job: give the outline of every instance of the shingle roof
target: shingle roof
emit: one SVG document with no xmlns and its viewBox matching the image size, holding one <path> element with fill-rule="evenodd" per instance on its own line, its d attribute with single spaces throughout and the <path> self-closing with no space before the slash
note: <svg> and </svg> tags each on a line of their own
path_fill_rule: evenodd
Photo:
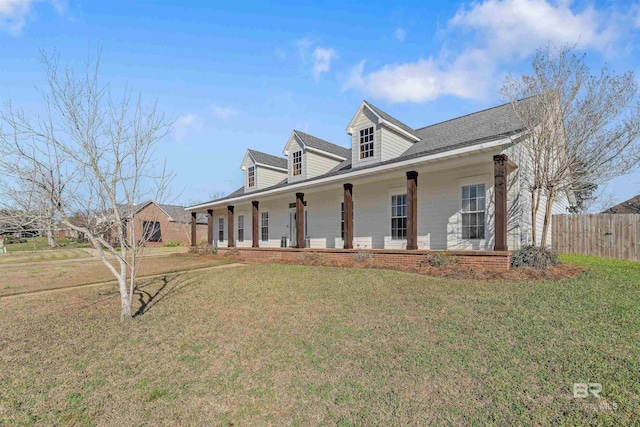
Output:
<svg viewBox="0 0 640 427">
<path fill-rule="evenodd" d="M 262 192 L 347 173 L 353 170 L 362 170 L 444 152 L 488 141 L 515 135 L 523 130 L 523 126 L 510 103 L 501 105 L 432 125 L 414 130 L 403 124 L 377 108 L 368 103 L 366 104 L 384 119 L 406 129 L 421 138 L 400 156 L 383 162 L 354 167 L 351 163 L 350 150 L 297 131 L 295 132 L 302 138 L 308 137 L 304 142 L 315 148 L 322 149 L 311 144 L 317 141 L 345 150 L 343 155 L 346 159 L 331 170 L 325 174 L 289 184 L 286 179 L 273 186 L 252 192 L 251 194 L 258 194 Z M 215 201 L 220 201 L 237 197 L 244 195 L 244 187 L 239 190 Z M 307 141 L 315 141 L 310 144 Z"/>
<path fill-rule="evenodd" d="M 607 214 L 640 214 L 640 194 L 628 200 L 614 206 L 602 212 L 602 213 Z"/>
<path fill-rule="evenodd" d="M 365 100 L 364 102 L 369 108 L 386 121 L 387 121 L 404 130 L 414 136 L 419 137 L 414 129 L 405 124 L 383 111 L 371 104 Z"/>
<path fill-rule="evenodd" d="M 350 158 L 351 154 L 351 149 L 346 148 L 329 142 L 316 137 L 305 133 L 300 131 L 294 130 L 294 131 L 302 141 L 306 145 L 319 150 L 339 156 L 345 158 Z"/>
<path fill-rule="evenodd" d="M 149 204 L 154 203 L 175 222 L 184 223 L 190 223 L 190 215 L 185 210 L 185 206 L 161 204 L 158 204 L 150 200 L 134 205 L 134 216 L 149 205 Z M 207 223 L 207 218 L 205 213 L 198 213 L 196 216 L 197 223 Z M 124 204 L 118 205 L 121 215 L 127 215 L 127 211 L 128 205 Z"/>
<path fill-rule="evenodd" d="M 287 159 L 269 154 L 258 151 L 252 149 L 248 149 L 251 155 L 257 163 L 260 163 L 269 166 L 271 166 L 287 170 Z"/>
<path fill-rule="evenodd" d="M 430 151 L 437 149 L 457 146 L 467 141 L 475 141 L 484 139 L 509 135 L 522 130 L 523 126 L 510 103 L 477 112 L 415 130 L 421 140 L 408 149 L 403 155 L 410 155 Z"/>
</svg>

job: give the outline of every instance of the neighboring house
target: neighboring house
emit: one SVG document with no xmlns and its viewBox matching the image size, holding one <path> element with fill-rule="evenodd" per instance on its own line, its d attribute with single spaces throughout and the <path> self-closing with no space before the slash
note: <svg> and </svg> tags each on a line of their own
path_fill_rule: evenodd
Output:
<svg viewBox="0 0 640 427">
<path fill-rule="evenodd" d="M 195 218 L 205 213 L 209 224 L 208 241 L 220 246 L 257 247 L 279 247 L 283 244 L 296 247 L 331 248 L 478 250 L 512 250 L 531 241 L 530 196 L 526 190 L 530 184 L 531 169 L 522 146 L 523 128 L 510 103 L 429 126 L 414 129 L 363 100 L 345 131 L 350 137 L 348 147 L 343 147 L 294 129 L 284 147 L 284 158 L 248 149 L 241 165 L 245 175 L 243 186 L 229 196 L 186 208 Z M 567 206 L 566 197 L 559 197 L 553 209 L 554 214 L 564 212 Z M 544 210 L 540 208 L 537 231 L 541 234 Z"/>
<path fill-rule="evenodd" d="M 604 214 L 640 214 L 640 194 L 621 203 L 611 207 L 607 209 L 602 212 Z"/>
<path fill-rule="evenodd" d="M 148 246 L 158 246 L 163 245 L 170 241 L 175 242 L 181 242 L 184 246 L 189 246 L 191 231 L 189 221 L 189 216 L 186 214 L 184 206 L 157 204 L 151 200 L 134 206 L 133 224 L 127 224 L 126 236 L 131 236 L 135 229 L 135 235 L 137 240 L 144 240 Z M 198 215 L 196 223 L 197 225 L 197 239 L 206 241 L 207 235 L 207 220 L 205 215 Z"/>
</svg>

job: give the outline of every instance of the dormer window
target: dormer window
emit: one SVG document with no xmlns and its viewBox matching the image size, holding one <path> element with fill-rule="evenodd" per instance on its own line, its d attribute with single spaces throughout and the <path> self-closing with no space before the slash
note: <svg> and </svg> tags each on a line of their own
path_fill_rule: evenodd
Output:
<svg viewBox="0 0 640 427">
<path fill-rule="evenodd" d="M 302 151 L 297 151 L 293 153 L 293 174 L 294 176 L 301 175 L 302 173 Z"/>
<path fill-rule="evenodd" d="M 365 159 L 374 156 L 374 127 L 370 127 L 360 130 L 360 159 Z"/>
<path fill-rule="evenodd" d="M 250 187 L 254 187 L 255 185 L 255 168 L 256 167 L 252 166 L 248 168 L 248 186 Z"/>
</svg>

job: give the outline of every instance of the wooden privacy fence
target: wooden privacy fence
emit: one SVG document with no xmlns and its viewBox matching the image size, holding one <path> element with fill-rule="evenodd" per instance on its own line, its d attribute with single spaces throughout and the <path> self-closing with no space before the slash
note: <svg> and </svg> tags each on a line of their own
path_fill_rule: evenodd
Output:
<svg viewBox="0 0 640 427">
<path fill-rule="evenodd" d="M 552 245 L 554 250 L 559 253 L 572 253 L 630 260 L 640 261 L 640 214 L 613 214 L 573 215 L 565 214 L 561 215 L 553 215 L 552 222 Z"/>
</svg>

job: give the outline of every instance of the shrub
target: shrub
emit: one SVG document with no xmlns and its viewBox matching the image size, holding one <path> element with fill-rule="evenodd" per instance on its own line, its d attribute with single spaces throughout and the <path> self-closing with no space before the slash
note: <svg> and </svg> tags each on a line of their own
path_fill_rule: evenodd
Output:
<svg viewBox="0 0 640 427">
<path fill-rule="evenodd" d="M 438 268 L 458 263 L 460 261 L 456 257 L 443 253 L 436 253 L 434 254 L 430 254 L 425 257 L 420 263 L 421 266 L 429 266 Z"/>
<path fill-rule="evenodd" d="M 239 249 L 234 247 L 227 250 L 224 254 L 226 256 L 236 256 L 240 254 Z M 217 252 L 217 247 L 216 250 Z"/>
<path fill-rule="evenodd" d="M 164 246 L 167 247 L 177 247 L 182 245 L 183 244 L 179 241 L 167 241 Z"/>
<path fill-rule="evenodd" d="M 309 263 L 313 264 L 322 261 L 323 258 L 321 254 L 315 253 L 304 253 L 299 258 L 300 262 L 304 264 Z"/>
<path fill-rule="evenodd" d="M 529 245 L 521 248 L 513 252 L 511 259 L 511 267 L 530 267 L 544 269 L 558 264 L 559 262 L 558 255 L 549 248 Z"/>
<path fill-rule="evenodd" d="M 355 262 L 359 262 L 374 261 L 375 255 L 374 253 L 364 252 L 358 252 L 354 254 L 353 258 Z"/>
</svg>

